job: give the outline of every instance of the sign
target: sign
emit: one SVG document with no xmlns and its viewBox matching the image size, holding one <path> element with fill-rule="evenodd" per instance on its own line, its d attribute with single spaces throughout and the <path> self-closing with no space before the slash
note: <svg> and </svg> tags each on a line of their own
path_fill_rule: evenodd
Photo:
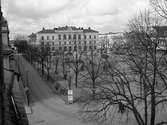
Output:
<svg viewBox="0 0 167 125">
<path fill-rule="evenodd" d="M 73 95 L 73 90 L 68 90 L 68 95 Z"/>
<path fill-rule="evenodd" d="M 68 90 L 68 101 L 69 103 L 73 103 L 73 90 Z"/>
</svg>

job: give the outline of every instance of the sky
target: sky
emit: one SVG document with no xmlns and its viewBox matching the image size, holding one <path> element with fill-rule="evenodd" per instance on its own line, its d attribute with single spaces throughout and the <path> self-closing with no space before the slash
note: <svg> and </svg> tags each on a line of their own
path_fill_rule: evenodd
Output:
<svg viewBox="0 0 167 125">
<path fill-rule="evenodd" d="M 90 27 L 102 33 L 111 32 L 121 32 L 126 30 L 128 21 L 138 12 L 144 10 L 149 7 L 149 0 L 2 0 L 2 7 L 3 13 L 5 17 L 8 21 L 10 33 L 11 38 L 18 34 L 23 34 L 28 35 L 32 33 L 32 32 L 36 32 L 40 31 L 43 27 L 47 28 L 51 28 L 61 26 L 67 26 L 65 25 L 72 26 L 83 27 L 85 28 Z"/>
</svg>

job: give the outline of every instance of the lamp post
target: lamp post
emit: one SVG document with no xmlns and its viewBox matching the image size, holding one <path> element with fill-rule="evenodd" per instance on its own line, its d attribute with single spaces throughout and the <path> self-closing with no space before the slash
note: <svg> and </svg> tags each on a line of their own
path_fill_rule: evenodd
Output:
<svg viewBox="0 0 167 125">
<path fill-rule="evenodd" d="M 3 65 L 3 49 L 2 34 L 2 17 L 1 4 L 1 0 L 0 1 L 0 124 L 2 125 L 6 124 L 3 122 L 5 122 L 4 117 L 4 95 L 3 97 L 4 91 L 4 80 Z"/>
</svg>

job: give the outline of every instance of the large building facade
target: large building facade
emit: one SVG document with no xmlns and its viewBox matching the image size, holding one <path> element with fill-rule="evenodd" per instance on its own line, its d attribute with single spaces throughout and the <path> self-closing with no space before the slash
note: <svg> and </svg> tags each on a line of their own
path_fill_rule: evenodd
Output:
<svg viewBox="0 0 167 125">
<path fill-rule="evenodd" d="M 77 51 L 75 50 L 82 52 L 87 52 L 92 50 L 96 50 L 97 48 L 97 43 L 99 35 L 98 31 L 96 31 L 90 28 L 87 29 L 74 27 L 72 26 L 64 26 L 66 27 L 61 27 L 50 29 L 46 29 L 44 28 L 36 34 L 36 41 L 38 45 L 43 44 L 43 45 L 47 45 L 50 47 L 50 51 L 53 52 L 57 50 L 62 51 Z"/>
</svg>

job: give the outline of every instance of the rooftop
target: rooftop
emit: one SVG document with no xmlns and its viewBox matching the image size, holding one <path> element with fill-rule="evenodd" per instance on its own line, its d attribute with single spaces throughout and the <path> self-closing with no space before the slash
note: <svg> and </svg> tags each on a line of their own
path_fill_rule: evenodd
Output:
<svg viewBox="0 0 167 125">
<path fill-rule="evenodd" d="M 98 33 L 98 31 L 94 30 L 89 27 L 90 28 L 85 29 L 82 27 L 78 27 L 78 28 L 74 26 L 65 26 L 63 27 L 57 27 L 56 29 L 56 27 L 52 29 L 46 29 L 44 28 L 40 31 L 37 33 L 56 33 L 54 32 L 59 31 L 72 30 L 80 30 L 84 32 L 85 33 L 89 33 L 87 32 L 94 33 Z"/>
</svg>

